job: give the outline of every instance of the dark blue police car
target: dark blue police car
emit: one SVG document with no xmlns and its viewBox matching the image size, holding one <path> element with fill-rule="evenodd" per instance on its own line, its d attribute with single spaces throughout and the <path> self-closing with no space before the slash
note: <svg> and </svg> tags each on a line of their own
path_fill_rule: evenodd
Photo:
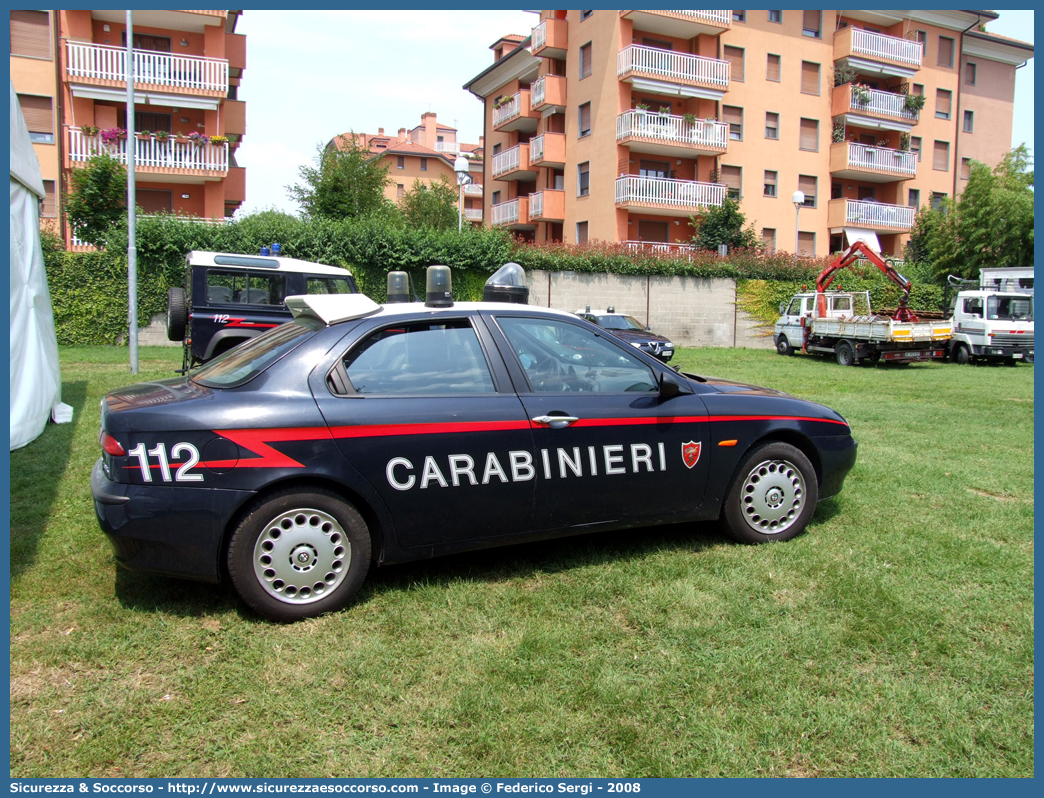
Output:
<svg viewBox="0 0 1044 798">
<path fill-rule="evenodd" d="M 184 377 L 130 386 L 108 393 L 101 406 L 101 456 L 90 479 L 97 515 L 121 565 L 131 569 L 215 582 L 228 577 L 247 604 L 269 618 L 288 622 L 341 608 L 357 593 L 371 566 L 575 533 L 720 518 L 736 540 L 749 543 L 793 538 L 806 526 L 819 500 L 838 494 L 855 459 L 856 446 L 845 418 L 823 406 L 768 389 L 678 372 L 573 314 L 509 303 L 395 304 L 382 307 L 360 294 L 288 297 L 295 319 L 230 351 Z"/>
<path fill-rule="evenodd" d="M 608 309 L 592 311 L 589 307 L 582 311 L 577 311 L 577 315 L 586 320 L 611 331 L 618 337 L 635 347 L 656 357 L 664 362 L 670 361 L 673 356 L 675 348 L 673 342 L 664 336 L 652 332 L 644 325 L 631 315 L 619 313 L 611 305 Z"/>
</svg>

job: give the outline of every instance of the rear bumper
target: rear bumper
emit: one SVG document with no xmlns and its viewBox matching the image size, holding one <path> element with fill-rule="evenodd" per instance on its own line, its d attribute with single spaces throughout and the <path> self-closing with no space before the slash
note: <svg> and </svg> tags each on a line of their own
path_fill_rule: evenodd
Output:
<svg viewBox="0 0 1044 798">
<path fill-rule="evenodd" d="M 99 525 L 108 538 L 118 563 L 127 569 L 209 582 L 220 582 L 223 538 L 228 521 L 243 503 L 253 496 L 253 492 L 179 486 L 173 487 L 116 483 L 108 478 L 99 459 L 92 470 L 91 487 Z"/>
<path fill-rule="evenodd" d="M 834 436 L 814 438 L 813 441 L 817 448 L 820 456 L 821 478 L 819 489 L 819 499 L 823 500 L 837 495 L 842 490 L 845 479 L 855 463 L 858 445 L 856 441 L 850 436 Z"/>
</svg>

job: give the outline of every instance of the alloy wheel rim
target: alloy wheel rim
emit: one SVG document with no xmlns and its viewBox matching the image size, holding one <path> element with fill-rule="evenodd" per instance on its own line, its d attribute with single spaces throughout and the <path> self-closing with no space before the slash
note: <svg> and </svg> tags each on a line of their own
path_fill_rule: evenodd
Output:
<svg viewBox="0 0 1044 798">
<path fill-rule="evenodd" d="M 253 565 L 255 576 L 264 591 L 280 602 L 297 605 L 314 603 L 335 591 L 346 577 L 351 557 L 351 546 L 340 523 L 329 513 L 314 508 L 297 508 L 280 514 L 267 523 L 254 546 Z"/>
<path fill-rule="evenodd" d="M 744 519 L 751 529 L 765 535 L 777 535 L 787 530 L 796 523 L 805 505 L 806 498 L 805 483 L 800 471 L 794 464 L 784 460 L 766 460 L 754 466 L 743 481 L 741 499 L 741 506 Z"/>
</svg>

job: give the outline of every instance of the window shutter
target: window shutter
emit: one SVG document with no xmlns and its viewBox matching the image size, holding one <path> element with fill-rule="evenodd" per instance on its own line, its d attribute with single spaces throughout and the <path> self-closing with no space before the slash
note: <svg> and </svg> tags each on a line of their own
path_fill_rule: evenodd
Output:
<svg viewBox="0 0 1044 798">
<path fill-rule="evenodd" d="M 57 216 L 56 199 L 55 181 L 51 180 L 44 180 L 43 183 L 45 190 L 45 196 L 41 213 L 43 217 L 53 218 Z"/>
<path fill-rule="evenodd" d="M 728 195 L 734 197 L 739 197 L 741 189 L 741 167 L 735 166 L 721 166 L 720 182 L 726 186 Z"/>
<path fill-rule="evenodd" d="M 52 97 L 46 97 L 18 94 L 18 100 L 29 131 L 35 133 L 54 133 L 52 107 Z"/>
<path fill-rule="evenodd" d="M 803 60 L 801 74 L 801 93 L 820 95 L 820 64 L 804 61 Z"/>
<path fill-rule="evenodd" d="M 146 189 L 136 188 L 136 204 L 143 212 L 151 214 L 163 212 L 173 212 L 173 195 L 171 190 L 162 190 Z"/>
<path fill-rule="evenodd" d="M 936 117 L 950 119 L 952 100 L 952 93 L 948 90 L 939 89 L 937 92 L 937 100 Z"/>
<path fill-rule="evenodd" d="M 949 153 L 949 146 L 948 142 L 940 141 L 935 141 L 933 153 L 933 170 L 944 171 L 948 171 Z"/>
<path fill-rule="evenodd" d="M 803 10 L 803 33 L 806 35 L 819 36 L 820 32 L 821 10 Z"/>
<path fill-rule="evenodd" d="M 800 231 L 798 237 L 798 244 L 799 250 L 798 255 L 803 256 L 815 256 L 815 233 Z"/>
<path fill-rule="evenodd" d="M 805 150 L 818 151 L 818 120 L 814 120 L 802 118 L 800 121 L 800 141 L 799 145 L 800 149 Z"/>
<path fill-rule="evenodd" d="M 817 176 L 799 175 L 798 183 L 798 187 L 805 195 L 805 205 L 812 207 L 816 207 L 817 185 Z"/>
<path fill-rule="evenodd" d="M 47 59 L 51 59 L 50 34 L 50 19 L 48 11 L 26 10 L 10 10 L 10 55 L 23 56 Z"/>
<path fill-rule="evenodd" d="M 744 81 L 744 49 L 726 45 L 723 49 L 724 58 L 730 63 L 730 80 L 740 81 Z"/>
<path fill-rule="evenodd" d="M 779 82 L 781 78 L 781 56 L 774 54 L 768 54 L 767 59 L 767 71 L 766 80 Z"/>
<path fill-rule="evenodd" d="M 579 76 L 581 79 L 592 75 L 592 44 L 588 43 L 580 47 L 580 72 Z"/>
<path fill-rule="evenodd" d="M 775 252 L 775 242 L 776 232 L 775 228 L 762 228 L 762 242 L 765 248 L 766 252 L 770 253 L 770 254 Z"/>
</svg>

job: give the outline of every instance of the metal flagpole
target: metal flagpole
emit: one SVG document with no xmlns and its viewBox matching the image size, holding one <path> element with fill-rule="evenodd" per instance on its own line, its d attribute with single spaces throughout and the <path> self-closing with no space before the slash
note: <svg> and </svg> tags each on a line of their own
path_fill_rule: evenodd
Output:
<svg viewBox="0 0 1044 798">
<path fill-rule="evenodd" d="M 130 360 L 130 370 L 133 375 L 139 373 L 138 340 L 137 295 L 136 203 L 135 181 L 136 143 L 136 134 L 134 120 L 134 105 L 133 23 L 131 10 L 126 10 L 126 98 L 127 136 L 126 141 L 127 163 L 127 194 L 128 228 L 127 262 L 128 268 L 128 316 Z"/>
</svg>

